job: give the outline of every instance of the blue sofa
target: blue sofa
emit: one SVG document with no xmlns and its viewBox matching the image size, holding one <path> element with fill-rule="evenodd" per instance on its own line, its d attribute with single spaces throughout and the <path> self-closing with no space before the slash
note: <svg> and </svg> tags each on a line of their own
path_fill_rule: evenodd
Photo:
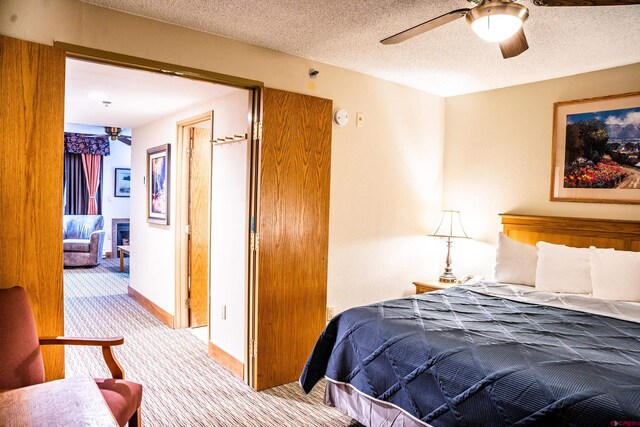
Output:
<svg viewBox="0 0 640 427">
<path fill-rule="evenodd" d="M 103 245 L 105 236 L 104 227 L 104 220 L 102 215 L 63 215 L 63 240 L 64 262 L 64 267 L 81 266 L 95 266 L 100 264 L 102 257 Z"/>
</svg>

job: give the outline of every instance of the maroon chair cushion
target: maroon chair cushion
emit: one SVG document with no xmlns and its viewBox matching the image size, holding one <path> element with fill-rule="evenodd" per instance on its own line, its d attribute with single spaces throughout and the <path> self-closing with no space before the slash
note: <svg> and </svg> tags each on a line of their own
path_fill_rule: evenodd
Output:
<svg viewBox="0 0 640 427">
<path fill-rule="evenodd" d="M 45 376 L 43 359 L 40 350 L 38 335 L 32 308 L 28 297 L 23 288 L 17 286 L 6 289 L 0 289 L 0 389 L 11 389 L 24 387 L 44 382 Z"/>
<path fill-rule="evenodd" d="M 142 387 L 140 384 L 124 380 L 108 379 L 95 379 L 96 383 L 115 418 L 120 426 L 124 426 L 132 416 L 141 404 L 142 394 Z"/>
</svg>

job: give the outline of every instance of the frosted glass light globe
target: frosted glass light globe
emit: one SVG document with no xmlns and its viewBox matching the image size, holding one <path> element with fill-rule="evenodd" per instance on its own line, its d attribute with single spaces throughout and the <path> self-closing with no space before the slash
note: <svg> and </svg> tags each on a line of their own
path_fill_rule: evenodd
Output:
<svg viewBox="0 0 640 427">
<path fill-rule="evenodd" d="M 472 30 L 481 38 L 490 42 L 500 42 L 508 39 L 517 33 L 521 29 L 523 22 L 519 17 L 505 14 L 498 14 L 494 15 L 489 15 L 478 18 L 471 23 Z"/>
</svg>

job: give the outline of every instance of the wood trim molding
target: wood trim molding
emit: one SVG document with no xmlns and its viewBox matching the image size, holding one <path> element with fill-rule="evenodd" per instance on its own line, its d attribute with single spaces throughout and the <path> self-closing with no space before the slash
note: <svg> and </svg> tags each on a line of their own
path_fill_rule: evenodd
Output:
<svg viewBox="0 0 640 427">
<path fill-rule="evenodd" d="M 144 308 L 155 317 L 163 323 L 171 328 L 175 327 L 174 326 L 174 316 L 170 314 L 140 293 L 128 285 L 128 295 Z"/>
<path fill-rule="evenodd" d="M 68 57 L 83 59 L 106 64 L 121 66 L 165 74 L 169 74 L 185 78 L 208 81 L 246 89 L 259 88 L 263 87 L 263 82 L 225 74 L 173 64 L 157 61 L 146 58 L 139 57 L 72 44 L 59 41 L 54 41 L 54 46 L 65 51 Z"/>
<path fill-rule="evenodd" d="M 208 353 L 210 357 L 214 360 L 219 363 L 228 370 L 235 376 L 244 381 L 244 368 L 243 363 L 238 360 L 222 349 L 209 341 L 208 344 Z"/>
</svg>

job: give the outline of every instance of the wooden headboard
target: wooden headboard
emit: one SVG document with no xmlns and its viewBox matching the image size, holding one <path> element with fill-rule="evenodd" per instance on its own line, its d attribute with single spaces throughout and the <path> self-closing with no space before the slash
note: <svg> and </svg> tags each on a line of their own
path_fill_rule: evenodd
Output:
<svg viewBox="0 0 640 427">
<path fill-rule="evenodd" d="M 511 238 L 521 242 L 534 245 L 539 241 L 543 241 L 575 247 L 584 247 L 595 246 L 601 248 L 613 248 L 618 250 L 635 251 L 640 251 L 640 221 L 632 221 L 542 216 L 511 214 L 500 214 L 502 220 L 503 232 Z"/>
</svg>

